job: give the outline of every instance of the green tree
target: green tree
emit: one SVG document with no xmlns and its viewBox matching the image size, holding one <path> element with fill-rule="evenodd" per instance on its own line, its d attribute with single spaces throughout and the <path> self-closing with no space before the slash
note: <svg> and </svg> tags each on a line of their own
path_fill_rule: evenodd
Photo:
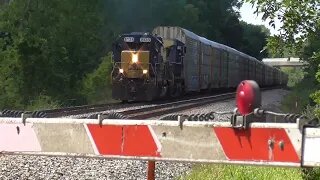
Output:
<svg viewBox="0 0 320 180">
<path fill-rule="evenodd" d="M 12 97 L 19 97 L 17 101 L 27 104 L 41 94 L 49 96 L 61 101 L 67 99 L 78 98 L 79 94 L 79 86 L 83 77 L 97 67 L 100 63 L 100 57 L 106 53 L 107 44 L 111 44 L 110 37 L 106 27 L 108 24 L 108 14 L 105 13 L 106 5 L 104 0 L 71 0 L 67 1 L 47 0 L 30 0 L 26 1 L 22 0 L 16 0 L 2 7 L 0 18 L 0 28 L 3 30 L 12 34 L 13 40 L 12 46 L 8 49 L 1 52 L 2 55 L 0 60 L 2 65 L 0 72 L 4 77 L 8 76 L 5 81 L 11 84 L 7 87 L 15 88 L 11 91 Z M 7 97 L 7 91 L 2 91 L 0 96 Z M 9 102 L 2 105 L 10 106 Z"/>
<path fill-rule="evenodd" d="M 269 25 L 275 27 L 275 20 L 278 19 L 282 24 L 280 28 L 280 35 L 276 35 L 271 38 L 275 43 L 272 47 L 275 48 L 281 48 L 286 47 L 282 45 L 301 47 L 303 42 L 310 33 L 314 33 L 316 27 L 319 22 L 319 2 L 314 0 L 304 0 L 300 1 L 292 0 L 279 1 L 275 0 L 244 0 L 247 2 L 257 5 L 256 13 L 263 13 L 263 20 L 267 20 L 269 23 Z M 276 43 L 280 38 L 285 44 Z"/>
<path fill-rule="evenodd" d="M 242 21 L 241 24 L 243 30 L 242 45 L 240 49 L 240 50 L 247 53 L 247 54 L 257 58 L 261 60 L 263 58 L 267 57 L 268 53 L 265 49 L 265 47 L 267 43 L 267 39 L 270 35 L 270 31 L 264 26 L 260 25 L 256 25 L 248 24 L 247 23 Z"/>
<path fill-rule="evenodd" d="M 265 35 L 268 36 L 264 31 L 257 26 L 255 30 L 250 31 L 249 29 L 255 27 L 254 25 L 246 26 L 240 23 L 239 18 L 240 16 L 238 11 L 241 6 L 240 1 L 236 0 L 179 0 L 175 1 L 161 0 L 138 0 L 134 1 L 126 0 L 120 0 L 117 7 L 113 11 L 121 31 L 125 33 L 135 31 L 151 31 L 156 26 L 162 25 L 175 26 L 181 26 L 209 39 L 219 42 L 240 50 L 244 49 L 245 52 L 255 56 L 259 54 L 263 47 L 257 51 L 257 49 L 261 44 L 265 45 Z M 259 46 L 255 45 L 246 45 L 251 40 L 252 40 L 259 44 Z M 259 58 L 266 54 L 260 54 Z M 247 36 L 244 39 L 243 36 Z M 252 39 L 247 38 L 252 37 Z"/>
<path fill-rule="evenodd" d="M 257 12 L 262 13 L 265 20 L 268 20 L 270 25 L 274 26 L 275 19 L 278 18 L 282 23 L 281 28 L 280 26 L 281 33 L 270 38 L 267 46 L 275 52 L 280 50 L 280 52 L 285 50 L 283 49 L 287 47 L 292 48 L 302 56 L 304 60 L 310 63 L 306 77 L 317 77 L 318 82 L 316 85 L 317 89 L 319 89 L 319 84 L 320 80 L 319 76 L 320 72 L 319 63 L 320 65 L 320 43 L 319 38 L 320 28 L 320 2 L 313 0 L 304 0 L 300 1 L 292 0 L 281 1 L 273 0 L 246 0 L 246 1 L 257 5 Z M 320 104 L 320 91 L 318 91 L 312 95 L 316 103 Z"/>
<path fill-rule="evenodd" d="M 87 74 L 82 83 L 82 92 L 84 97 L 86 97 L 86 100 L 89 104 L 104 103 L 109 100 L 110 100 L 111 94 L 111 72 L 112 68 L 111 53 L 108 54 L 108 55 L 102 58 L 102 62 L 96 70 L 92 72 Z"/>
</svg>

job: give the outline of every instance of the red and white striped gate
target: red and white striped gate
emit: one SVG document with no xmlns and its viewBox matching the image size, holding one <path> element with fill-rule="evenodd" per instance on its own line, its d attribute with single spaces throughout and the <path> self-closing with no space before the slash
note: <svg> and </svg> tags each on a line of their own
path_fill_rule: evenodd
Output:
<svg viewBox="0 0 320 180">
<path fill-rule="evenodd" d="M 301 167 L 312 166 L 320 166 L 320 128 L 306 127 L 301 128 L 301 124 L 297 123 L 251 123 L 248 128 L 234 128 L 230 122 L 211 122 L 140 120 L 105 120 L 100 124 L 98 119 L 73 119 L 51 118 L 0 118 L 0 150 L 2 154 L 15 155 L 45 155 L 126 159 L 145 160 L 149 161 L 149 167 L 154 168 L 154 161 L 177 161 L 207 163 L 216 163 L 279 166 Z"/>
</svg>

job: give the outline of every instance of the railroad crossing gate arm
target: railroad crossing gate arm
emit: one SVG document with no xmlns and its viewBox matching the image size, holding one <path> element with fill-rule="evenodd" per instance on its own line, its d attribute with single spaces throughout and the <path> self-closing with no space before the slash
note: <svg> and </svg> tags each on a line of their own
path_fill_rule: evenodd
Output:
<svg viewBox="0 0 320 180">
<path fill-rule="evenodd" d="M 29 155 L 73 156 L 78 157 L 113 158 L 158 161 L 176 161 L 210 163 L 214 163 L 287 166 L 320 166 L 320 129 L 311 127 L 299 128 L 299 123 L 251 123 L 248 128 L 234 128 L 230 122 L 198 122 L 186 121 L 182 123 L 177 121 L 133 120 L 106 120 L 100 121 L 96 119 L 71 119 L 49 118 L 10 118 L 0 118 L 0 150 L 2 154 L 14 155 L 18 154 Z"/>
</svg>

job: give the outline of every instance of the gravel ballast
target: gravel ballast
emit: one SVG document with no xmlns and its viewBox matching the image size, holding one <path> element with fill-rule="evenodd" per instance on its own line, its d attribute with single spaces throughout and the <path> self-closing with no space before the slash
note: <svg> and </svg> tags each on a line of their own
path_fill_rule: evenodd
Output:
<svg viewBox="0 0 320 180">
<path fill-rule="evenodd" d="M 147 164 L 145 161 L 121 160 L 115 160 L 83 158 L 57 157 L 34 156 L 0 155 L 0 179 L 56 179 L 108 179 L 112 180 L 131 179 L 146 179 L 146 170 Z M 156 167 L 156 179 L 173 179 L 184 174 L 189 172 L 193 164 L 187 163 L 157 162 Z M 273 90 L 262 92 L 262 104 L 264 108 L 279 112 L 278 107 L 284 95 L 288 94 L 288 91 L 279 89 L 280 90 Z M 213 111 L 232 111 L 235 107 L 235 100 L 229 100 L 227 101 L 220 102 L 197 108 L 180 112 L 186 114 L 207 113 Z"/>
<path fill-rule="evenodd" d="M 12 179 L 75 179 L 73 180 L 82 179 L 107 179 L 114 180 L 141 179 L 146 179 L 146 170 L 147 164 L 145 161 L 121 160 L 115 160 L 80 158 L 58 157 L 23 156 L 0 156 L 1 171 L 0 178 L 1 180 Z M 156 179 L 171 179 L 182 174 L 191 168 L 191 164 L 161 162 L 157 162 L 156 167 Z"/>
</svg>

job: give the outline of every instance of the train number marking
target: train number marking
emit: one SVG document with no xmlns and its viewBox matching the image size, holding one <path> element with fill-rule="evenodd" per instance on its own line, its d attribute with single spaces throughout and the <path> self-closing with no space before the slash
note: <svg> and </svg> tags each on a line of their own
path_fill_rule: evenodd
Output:
<svg viewBox="0 0 320 180">
<path fill-rule="evenodd" d="M 134 37 L 124 37 L 124 41 L 127 42 L 134 42 Z"/>
<path fill-rule="evenodd" d="M 140 42 L 151 42 L 151 38 L 140 38 Z"/>
</svg>

